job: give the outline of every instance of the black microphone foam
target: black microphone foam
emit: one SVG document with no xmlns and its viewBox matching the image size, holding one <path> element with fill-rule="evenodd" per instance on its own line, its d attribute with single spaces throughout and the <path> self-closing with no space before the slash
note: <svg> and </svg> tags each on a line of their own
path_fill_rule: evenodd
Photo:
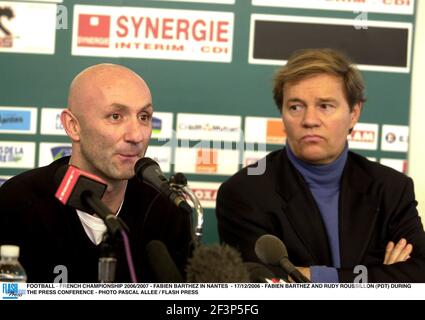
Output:
<svg viewBox="0 0 425 320">
<path fill-rule="evenodd" d="M 280 266 L 286 273 L 292 277 L 295 282 L 303 283 L 312 282 L 307 278 L 289 261 L 286 247 L 280 239 L 275 236 L 268 234 L 266 234 L 257 239 L 255 246 L 255 252 L 257 256 L 263 263 L 268 264 L 275 266 Z"/>
<path fill-rule="evenodd" d="M 279 266 L 281 260 L 288 257 L 287 251 L 285 246 L 282 241 L 278 238 L 270 234 L 266 234 L 257 239 L 255 246 L 255 252 L 257 256 L 263 263 L 272 265 Z"/>
<path fill-rule="evenodd" d="M 157 162 L 152 159 L 147 157 L 143 157 L 136 162 L 135 167 L 135 173 L 139 179 L 157 189 L 161 189 L 161 188 L 164 183 L 168 183 L 167 179 L 164 176 Z"/>
<path fill-rule="evenodd" d="M 244 264 L 248 271 L 250 278 L 250 282 L 253 283 L 267 283 L 266 279 L 270 279 L 276 278 L 275 276 L 268 268 L 261 264 L 253 262 L 245 262 Z"/>
<path fill-rule="evenodd" d="M 187 282 L 206 283 L 245 283 L 250 282 L 250 277 L 247 269 L 242 260 L 240 253 L 235 249 L 227 245 L 220 245 L 216 244 L 211 246 L 198 246 L 194 251 L 192 257 L 188 260 L 188 264 L 186 268 L 187 278 Z"/>
<path fill-rule="evenodd" d="M 142 182 L 147 184 L 151 186 L 160 192 L 164 196 L 171 201 L 178 207 L 182 209 L 192 215 L 192 210 L 191 208 L 184 198 L 175 191 L 171 189 L 169 184 L 167 180 L 163 174 L 160 167 L 157 162 L 152 159 L 147 157 L 143 157 L 136 162 L 134 169 L 136 175 L 138 179 Z"/>
<path fill-rule="evenodd" d="M 147 244 L 146 249 L 148 261 L 156 279 L 155 280 L 159 282 L 178 283 L 184 283 L 183 278 L 179 271 L 166 246 L 162 241 L 156 240 L 152 240 Z"/>
</svg>

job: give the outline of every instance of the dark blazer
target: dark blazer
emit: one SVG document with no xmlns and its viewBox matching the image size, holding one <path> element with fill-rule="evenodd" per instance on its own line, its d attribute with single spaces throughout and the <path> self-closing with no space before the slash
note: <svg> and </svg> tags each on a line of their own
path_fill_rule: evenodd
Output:
<svg viewBox="0 0 425 320">
<path fill-rule="evenodd" d="M 371 161 L 350 151 L 342 176 L 339 203 L 339 228 L 341 267 L 338 271 L 340 282 L 352 282 L 357 275 L 353 269 L 358 265 L 368 266 L 368 282 L 425 282 L 425 234 L 416 207 L 412 179 L 392 169 Z M 272 234 L 280 238 L 287 247 L 290 260 L 297 266 L 332 265 L 331 253 L 325 228 L 317 205 L 303 178 L 289 161 L 285 149 L 270 153 L 265 160 L 266 169 L 263 175 L 248 175 L 246 167 L 222 184 L 218 192 L 216 210 L 220 240 L 239 249 L 245 260 L 258 262 L 254 249 L 255 242 L 262 234 Z M 413 253 L 408 261 L 387 266 L 383 264 L 386 246 L 389 241 L 397 242 L 403 237 L 413 245 Z M 281 276 L 285 276 L 281 270 L 274 268 L 274 272 Z"/>
<path fill-rule="evenodd" d="M 48 166 L 27 171 L 10 179 L 0 187 L 0 244 L 16 244 L 20 246 L 20 262 L 26 270 L 29 282 L 53 282 L 58 273 L 54 274 L 55 266 L 63 265 L 68 268 L 68 282 L 98 282 L 97 273 L 99 254 L 99 247 L 92 243 L 86 234 L 75 210 L 59 202 L 54 195 L 64 173 L 60 168 L 69 163 L 69 156 L 54 162 Z M 156 239 L 164 242 L 182 272 L 189 254 L 189 244 L 191 240 L 190 217 L 184 212 L 179 210 L 170 202 L 159 195 L 157 191 L 133 178 L 129 180 L 123 204 L 119 216 L 130 229 L 129 236 L 136 271 L 139 281 L 159 281 L 153 276 L 145 250 L 147 242 Z M 117 241 L 117 263 L 116 282 L 131 282 L 122 241 Z M 57 172 L 62 172 L 60 177 Z"/>
</svg>

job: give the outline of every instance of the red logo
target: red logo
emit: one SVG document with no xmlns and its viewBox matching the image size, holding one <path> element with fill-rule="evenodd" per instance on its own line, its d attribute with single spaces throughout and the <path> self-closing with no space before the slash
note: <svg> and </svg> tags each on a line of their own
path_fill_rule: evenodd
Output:
<svg viewBox="0 0 425 320">
<path fill-rule="evenodd" d="M 102 47 L 109 48 L 111 16 L 101 15 L 81 14 L 79 15 L 78 32 L 78 46 L 83 47 Z"/>
<path fill-rule="evenodd" d="M 374 143 L 375 141 L 375 133 L 374 131 L 366 130 L 356 130 L 354 129 L 349 137 L 349 140 L 355 142 L 359 142 Z"/>
<path fill-rule="evenodd" d="M 201 202 L 202 201 L 215 201 L 216 199 L 217 194 L 218 190 L 216 189 L 210 189 L 196 188 L 192 188 L 192 190 Z"/>
<path fill-rule="evenodd" d="M 402 172 L 406 174 L 408 170 L 408 164 L 407 160 L 403 160 L 403 163 Z"/>
</svg>

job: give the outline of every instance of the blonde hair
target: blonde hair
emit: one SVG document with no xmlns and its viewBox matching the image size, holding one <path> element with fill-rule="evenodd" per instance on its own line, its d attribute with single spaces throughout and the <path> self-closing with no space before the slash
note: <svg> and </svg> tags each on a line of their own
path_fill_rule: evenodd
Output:
<svg viewBox="0 0 425 320">
<path fill-rule="evenodd" d="M 341 77 L 343 81 L 344 91 L 351 112 L 355 104 L 367 101 L 364 94 L 365 88 L 364 81 L 360 73 L 357 68 L 353 66 L 349 58 L 335 49 L 325 49 L 310 49 L 298 50 L 290 57 L 286 65 L 279 69 L 275 76 L 273 93 L 275 102 L 280 112 L 282 111 L 282 107 L 284 94 L 284 85 L 287 83 L 295 83 L 312 76 L 320 74 L 328 74 Z"/>
</svg>

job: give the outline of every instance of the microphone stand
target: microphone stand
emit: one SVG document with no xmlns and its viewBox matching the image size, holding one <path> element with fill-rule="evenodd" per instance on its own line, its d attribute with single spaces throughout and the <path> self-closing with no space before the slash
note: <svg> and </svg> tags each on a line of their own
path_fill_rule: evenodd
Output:
<svg viewBox="0 0 425 320">
<path fill-rule="evenodd" d="M 181 193 L 191 200 L 194 207 L 196 213 L 197 223 L 194 230 L 194 241 L 195 247 L 201 245 L 201 243 L 203 232 L 203 221 L 204 223 L 203 214 L 203 209 L 199 200 L 192 190 L 187 186 L 187 179 L 183 173 L 177 173 L 171 177 L 169 183 L 170 187 L 175 191 Z"/>
<path fill-rule="evenodd" d="M 120 231 L 125 232 L 129 231 L 128 227 L 120 218 L 116 217 L 104 203 L 98 198 L 93 196 L 91 192 L 83 192 L 82 194 L 83 200 L 89 207 L 93 209 L 99 217 L 103 219 L 107 229 L 103 235 L 102 241 L 100 245 L 100 253 L 98 265 L 98 281 L 102 283 L 111 283 L 115 281 L 115 276 L 117 260 L 116 251 L 117 244 L 116 241 Z"/>
<path fill-rule="evenodd" d="M 116 255 L 116 241 L 115 237 L 110 236 L 108 231 L 104 232 L 102 241 L 100 245 L 100 253 L 98 265 L 98 281 L 101 283 L 113 283 L 115 279 L 116 266 L 117 262 Z"/>
</svg>

